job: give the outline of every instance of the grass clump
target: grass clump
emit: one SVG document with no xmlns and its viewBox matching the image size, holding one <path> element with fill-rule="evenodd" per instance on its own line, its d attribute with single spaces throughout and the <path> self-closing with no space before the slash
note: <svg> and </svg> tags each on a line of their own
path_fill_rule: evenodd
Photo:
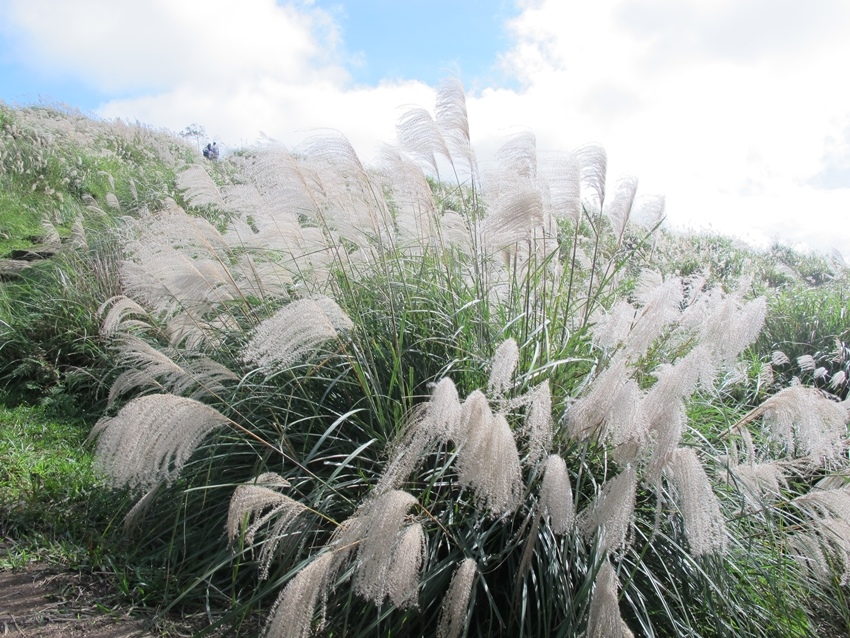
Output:
<svg viewBox="0 0 850 638">
<path fill-rule="evenodd" d="M 137 504 L 122 513 L 134 547 L 171 576 L 163 603 L 225 606 L 224 624 L 261 610 L 268 615 L 265 635 L 590 636 L 807 636 L 847 630 L 847 618 L 835 604 L 847 587 L 847 407 L 817 388 L 776 378 L 752 390 L 752 369 L 741 369 L 742 355 L 761 365 L 760 329 L 776 319 L 759 285 L 745 284 L 749 257 L 727 241 L 694 240 L 712 255 L 705 273 L 656 238 L 664 207 L 658 198 L 639 197 L 634 178 L 608 187 L 604 150 L 587 146 L 544 163 L 530 134 L 509 140 L 490 169 L 480 169 L 471 146 L 463 92 L 451 81 L 440 89 L 434 116 L 418 108 L 399 123 L 399 147 L 385 151 L 380 167 L 367 170 L 343 137 L 318 137 L 296 152 L 272 146 L 235 154 L 211 173 L 191 165 L 177 177 L 183 200 L 166 200 L 142 223 L 126 221 L 97 310 L 97 345 L 114 367 L 101 366 L 107 413 L 95 426 L 96 466 L 114 489 L 131 491 Z"/>
</svg>

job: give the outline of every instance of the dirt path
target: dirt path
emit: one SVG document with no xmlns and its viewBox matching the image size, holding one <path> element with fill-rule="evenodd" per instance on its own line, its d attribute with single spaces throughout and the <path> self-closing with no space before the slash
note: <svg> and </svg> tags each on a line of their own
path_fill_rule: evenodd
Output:
<svg viewBox="0 0 850 638">
<path fill-rule="evenodd" d="M 24 571 L 0 572 L 0 636 L 40 638 L 154 638 L 159 634 L 148 633 L 141 621 L 132 619 L 124 614 L 111 612 L 94 604 L 90 586 L 77 574 L 52 570 L 48 568 L 31 568 Z"/>
</svg>

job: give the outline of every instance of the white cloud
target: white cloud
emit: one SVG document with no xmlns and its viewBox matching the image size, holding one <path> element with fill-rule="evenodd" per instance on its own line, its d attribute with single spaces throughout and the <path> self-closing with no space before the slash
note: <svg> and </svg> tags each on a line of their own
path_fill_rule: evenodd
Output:
<svg viewBox="0 0 850 638">
<path fill-rule="evenodd" d="M 844 0 L 602 0 L 589 2 L 526 0 L 521 14 L 507 24 L 514 45 L 500 56 L 500 66 L 518 80 L 521 90 L 487 87 L 468 97 L 473 142 L 486 159 L 512 130 L 532 129 L 542 151 L 568 150 L 586 142 L 600 143 L 608 150 L 611 181 L 624 172 L 641 178 L 641 193 L 666 193 L 670 223 L 734 233 L 763 243 L 777 237 L 827 250 L 836 246 L 850 257 L 850 191 L 847 144 L 850 118 L 850 89 L 843 79 L 850 56 L 850 5 Z M 7 0 L 0 19 L 33 67 L 58 69 L 86 79 L 95 88 L 129 96 L 103 104 L 98 112 L 179 130 L 193 121 L 203 124 L 211 135 L 234 146 L 255 142 L 260 131 L 289 145 L 315 127 L 332 127 L 346 134 L 359 152 L 371 156 L 378 141 L 392 141 L 400 104 L 432 105 L 433 91 L 420 82 L 384 83 L 376 87 L 352 85 L 346 70 L 359 61 L 347 58 L 343 34 L 331 15 L 305 0 L 284 6 L 271 0 L 79 0 L 59 3 L 48 0 Z"/>
</svg>

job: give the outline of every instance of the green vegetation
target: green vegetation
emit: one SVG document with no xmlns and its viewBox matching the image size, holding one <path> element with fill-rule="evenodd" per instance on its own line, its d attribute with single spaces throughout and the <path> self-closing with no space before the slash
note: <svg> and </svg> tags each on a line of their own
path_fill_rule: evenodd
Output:
<svg viewBox="0 0 850 638">
<path fill-rule="evenodd" d="M 0 110 L 6 133 L 1 176 L 9 203 L 8 240 L 20 243 L 47 219 L 56 230 L 56 254 L 6 282 L 0 300 L 0 379 L 6 404 L 33 404 L 4 412 L 3 533 L 13 540 L 8 564 L 40 551 L 78 566 L 111 565 L 117 589 L 152 607 L 215 610 L 216 625 L 239 627 L 259 613 L 269 619 L 266 635 L 416 636 L 838 636 L 849 632 L 850 512 L 846 393 L 847 273 L 838 263 L 775 246 L 761 253 L 716 236 L 676 236 L 660 230 L 661 200 L 637 198 L 634 179 L 607 186 L 604 150 L 587 146 L 548 165 L 538 161 L 533 136 L 518 136 L 501 149 L 498 168 L 480 173 L 469 142 L 463 93 L 450 83 L 440 90 L 435 117 L 415 109 L 399 122 L 400 146 L 368 171 L 343 138 L 317 138 L 295 153 L 274 147 L 247 149 L 210 165 L 172 136 L 52 111 Z M 78 186 L 55 180 L 48 159 L 96 166 Z M 73 155 L 55 149 L 45 130 L 76 130 Z M 67 214 L 47 217 L 45 200 L 28 200 L 27 189 L 67 203 Z M 79 415 L 87 425 L 54 420 L 57 413 Z M 45 432 L 43 453 L 32 441 Z"/>
</svg>

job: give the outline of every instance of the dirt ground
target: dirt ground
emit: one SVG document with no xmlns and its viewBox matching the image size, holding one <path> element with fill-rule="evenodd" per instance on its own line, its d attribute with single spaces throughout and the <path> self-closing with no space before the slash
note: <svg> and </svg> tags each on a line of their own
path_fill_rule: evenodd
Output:
<svg viewBox="0 0 850 638">
<path fill-rule="evenodd" d="M 93 602 L 94 598 L 90 583 L 78 574 L 36 567 L 21 571 L 0 571 L 0 636 L 40 638 L 154 638 L 162 634 L 148 633 L 142 621 L 130 618 L 125 613 L 107 609 Z"/>
</svg>

